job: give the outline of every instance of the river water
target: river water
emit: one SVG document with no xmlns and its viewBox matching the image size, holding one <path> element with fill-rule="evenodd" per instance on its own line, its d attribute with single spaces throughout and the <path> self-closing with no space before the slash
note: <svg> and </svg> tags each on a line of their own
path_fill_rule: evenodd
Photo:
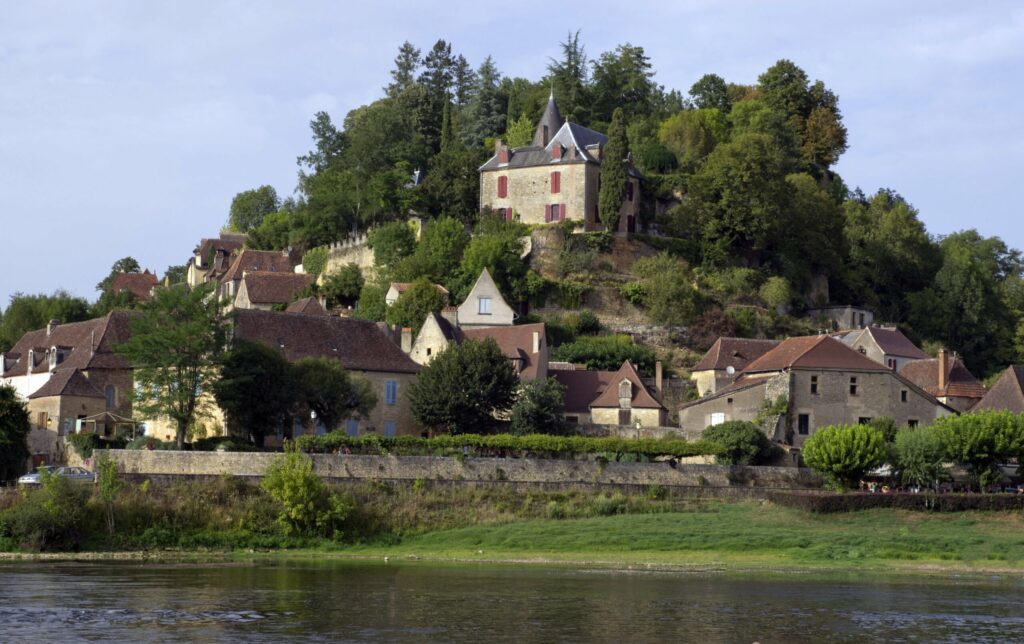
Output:
<svg viewBox="0 0 1024 644">
<path fill-rule="evenodd" d="M 30 562 L 0 563 L 0 641 L 101 641 L 142 642 L 187 641 L 272 642 L 294 640 L 344 642 L 391 641 L 425 642 L 472 641 L 599 642 L 695 641 L 700 642 L 809 642 L 842 641 L 1003 642 L 1024 641 L 1024 582 L 1017 578 L 913 578 L 904 580 L 790 575 L 749 575 L 611 571 L 550 567 L 359 563 L 332 561 L 262 562 L 232 564 L 144 564 L 117 562 L 61 563 Z"/>
</svg>

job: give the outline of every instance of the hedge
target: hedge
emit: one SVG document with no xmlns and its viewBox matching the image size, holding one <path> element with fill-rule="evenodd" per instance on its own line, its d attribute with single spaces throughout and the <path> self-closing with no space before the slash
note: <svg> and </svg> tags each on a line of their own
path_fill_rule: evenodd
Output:
<svg viewBox="0 0 1024 644">
<path fill-rule="evenodd" d="M 1024 495 L 1010 494 L 984 494 L 886 493 L 846 493 L 771 492 L 767 498 L 775 504 L 810 512 L 823 513 L 849 512 L 879 508 L 891 508 L 914 511 L 955 512 L 972 511 L 1024 511 Z"/>
<path fill-rule="evenodd" d="M 614 437 L 558 436 L 535 434 L 518 436 L 509 434 L 482 435 L 468 434 L 424 438 L 408 436 L 394 437 L 365 436 L 351 437 L 339 430 L 321 436 L 303 435 L 294 441 L 297 448 L 308 453 L 332 453 L 347 447 L 352 453 L 378 455 L 499 456 L 517 458 L 540 458 L 569 459 L 581 454 L 616 455 L 616 461 L 627 455 L 650 458 L 663 457 L 685 457 L 717 454 L 720 448 L 717 444 L 703 441 L 691 442 L 681 439 L 633 439 Z"/>
</svg>

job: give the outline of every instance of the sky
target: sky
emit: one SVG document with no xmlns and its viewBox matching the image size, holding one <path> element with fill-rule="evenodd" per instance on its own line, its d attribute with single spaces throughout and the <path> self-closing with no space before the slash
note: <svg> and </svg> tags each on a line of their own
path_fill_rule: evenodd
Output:
<svg viewBox="0 0 1024 644">
<path fill-rule="evenodd" d="M 93 301 L 96 286 L 117 259 L 129 254 L 160 275 L 170 265 L 185 263 L 200 239 L 217 235 L 236 193 L 268 183 L 284 198 L 295 191 L 298 157 L 312 147 L 308 121 L 323 109 L 339 124 L 348 110 L 380 98 L 399 45 L 408 40 L 425 51 L 443 37 L 475 67 L 490 53 L 504 75 L 539 79 L 569 33 L 578 30 L 591 59 L 625 42 L 645 47 L 661 85 L 685 92 L 704 73 L 716 73 L 731 82 L 751 83 L 778 59 L 789 58 L 839 95 L 850 147 L 836 167 L 848 185 L 871 193 L 884 186 L 897 191 L 916 207 L 931 233 L 940 235 L 971 227 L 1024 249 L 1024 227 L 1016 191 L 1024 181 L 1024 73 L 1024 4 L 1013 2 L 872 1 L 823 3 L 819 0 L 648 2 L 575 1 L 494 3 L 446 1 L 340 3 L 332 1 L 119 1 L 65 2 L 0 0 L 0 306 L 15 292 L 48 293 L 61 287 Z"/>
</svg>

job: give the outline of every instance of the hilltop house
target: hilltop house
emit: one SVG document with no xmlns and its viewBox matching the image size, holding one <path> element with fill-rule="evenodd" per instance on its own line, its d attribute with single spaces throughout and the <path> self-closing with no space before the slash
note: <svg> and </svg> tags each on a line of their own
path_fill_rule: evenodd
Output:
<svg viewBox="0 0 1024 644">
<path fill-rule="evenodd" d="M 457 309 L 457 323 L 462 328 L 470 328 L 504 326 L 512 326 L 516 315 L 511 306 L 506 302 L 488 270 L 484 268 L 464 301 Z"/>
<path fill-rule="evenodd" d="M 869 326 L 861 330 L 845 333 L 840 339 L 849 346 L 871 359 L 898 372 L 911 361 L 928 359 L 928 355 L 915 345 L 895 327 Z"/>
<path fill-rule="evenodd" d="M 779 341 L 726 337 L 719 337 L 702 359 L 691 371 L 691 379 L 695 382 L 698 393 L 702 397 L 732 383 L 743 369 L 749 364 L 777 345 Z"/>
<path fill-rule="evenodd" d="M 900 426 L 926 425 L 954 411 L 929 393 L 894 371 L 876 362 L 832 337 L 822 335 L 789 338 L 746 366 L 735 382 L 697 401 L 682 406 L 679 411 L 680 426 L 685 430 L 701 431 L 706 427 L 733 420 L 769 423 L 770 436 L 779 442 L 798 448 L 818 428 L 830 425 L 864 423 L 876 418 L 890 417 Z"/>
<path fill-rule="evenodd" d="M 112 277 L 110 285 L 110 290 L 114 295 L 125 291 L 131 292 L 139 301 L 147 301 L 152 298 L 153 290 L 159 283 L 156 275 L 147 269 L 141 273 L 136 272 L 132 273 L 117 273 Z"/>
<path fill-rule="evenodd" d="M 1008 411 L 1014 413 L 1024 413 L 1024 366 L 1018 365 L 1011 365 L 1002 374 L 981 400 L 971 408 L 971 411 Z"/>
<path fill-rule="evenodd" d="M 806 314 L 807 318 L 819 319 L 827 321 L 832 330 L 837 331 L 861 329 L 871 326 L 874 322 L 874 312 L 864 307 L 849 305 L 829 305 L 807 310 Z"/>
<path fill-rule="evenodd" d="M 219 238 L 203 239 L 193 252 L 193 257 L 189 258 L 186 268 L 186 280 L 189 286 L 193 287 L 211 281 L 219 281 L 220 277 L 228 270 L 235 255 L 240 252 L 246 240 L 247 235 L 221 232 Z"/>
<path fill-rule="evenodd" d="M 577 124 L 564 121 L 552 94 L 529 146 L 510 148 L 500 140 L 496 141 L 494 155 L 480 167 L 480 209 L 490 208 L 506 219 L 516 219 L 529 224 L 552 223 L 567 220 L 582 221 L 586 231 L 603 230 L 598 211 L 599 178 L 607 139 L 605 135 Z M 628 177 L 626 197 L 622 206 L 618 233 L 636 231 L 640 197 L 640 175 L 628 158 L 611 161 L 625 163 Z"/>
<path fill-rule="evenodd" d="M 293 264 L 287 251 L 263 251 L 244 248 L 238 252 L 227 271 L 219 279 L 218 296 L 228 303 L 228 309 L 232 308 L 244 276 L 251 272 L 270 272 L 286 274 L 293 274 Z"/>
<path fill-rule="evenodd" d="M 943 347 L 935 359 L 916 360 L 905 365 L 899 372 L 902 376 L 934 396 L 944 404 L 960 412 L 969 410 L 985 396 L 986 391 L 982 383 L 970 372 L 959 358 L 955 355 L 950 359 L 949 352 Z"/>
<path fill-rule="evenodd" d="M 549 374 L 565 387 L 563 415 L 569 423 L 584 425 L 610 425 L 637 428 L 641 427 L 654 428 L 664 425 L 667 411 L 661 401 L 662 393 L 661 366 L 659 362 L 653 391 L 644 384 L 634 366 L 627 359 L 617 371 L 600 371 L 565 369 L 552 369 Z"/>
<path fill-rule="evenodd" d="M 251 309 L 272 310 L 275 306 L 284 307 L 290 304 L 298 293 L 312 284 L 314 278 L 310 275 L 301 273 L 283 273 L 264 271 L 244 271 L 236 294 L 228 309 Z"/>
</svg>

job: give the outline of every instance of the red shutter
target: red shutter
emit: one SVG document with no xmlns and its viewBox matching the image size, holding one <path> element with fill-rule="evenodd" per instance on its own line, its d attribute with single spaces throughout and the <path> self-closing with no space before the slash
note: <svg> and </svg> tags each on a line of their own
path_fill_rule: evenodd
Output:
<svg viewBox="0 0 1024 644">
<path fill-rule="evenodd" d="M 556 171 L 551 173 L 550 178 L 551 189 L 551 193 L 556 194 L 560 193 L 560 172 Z"/>
<path fill-rule="evenodd" d="M 499 176 L 498 179 L 498 198 L 507 198 L 507 190 L 508 180 L 507 176 Z"/>
<path fill-rule="evenodd" d="M 545 209 L 545 223 L 550 223 L 551 221 L 551 206 L 546 204 Z"/>
<path fill-rule="evenodd" d="M 552 146 L 552 156 L 553 160 L 560 160 L 562 153 L 562 147 L 559 143 Z"/>
<path fill-rule="evenodd" d="M 566 210 L 566 203 L 561 203 L 560 206 L 559 210 L 560 214 L 560 220 L 564 221 L 566 218 L 567 213 Z"/>
</svg>

